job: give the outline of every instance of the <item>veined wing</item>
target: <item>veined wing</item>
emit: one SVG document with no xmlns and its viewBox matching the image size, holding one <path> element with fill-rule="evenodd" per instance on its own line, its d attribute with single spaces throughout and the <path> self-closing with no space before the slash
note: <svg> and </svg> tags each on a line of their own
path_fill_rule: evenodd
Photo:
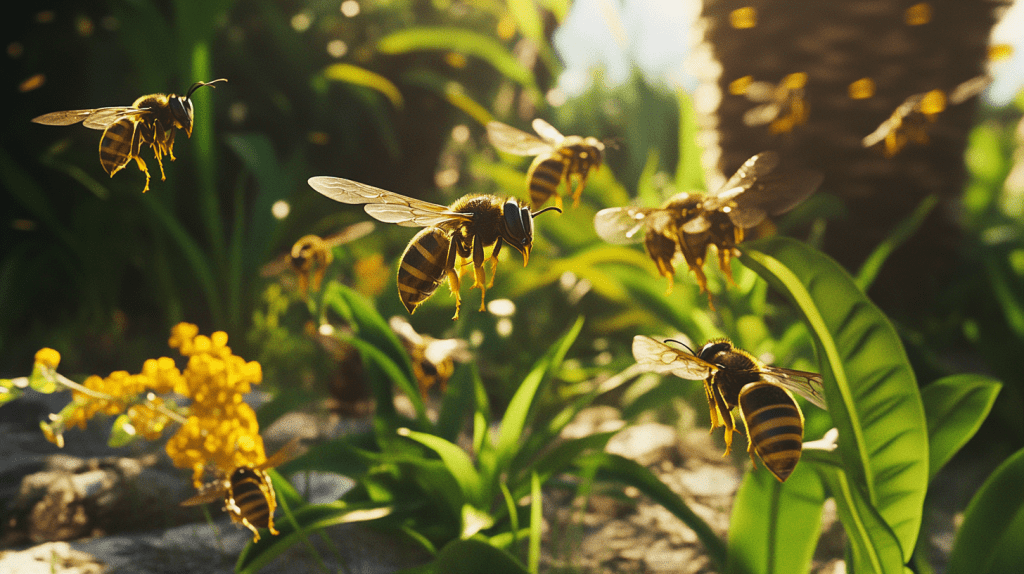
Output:
<svg viewBox="0 0 1024 574">
<path fill-rule="evenodd" d="M 640 241 L 643 237 L 642 230 L 649 220 L 655 209 L 635 207 L 615 207 L 601 210 L 595 215 L 594 222 L 595 230 L 599 237 L 610 243 L 617 244 L 628 244 Z"/>
<path fill-rule="evenodd" d="M 638 335 L 633 340 L 632 351 L 637 364 L 646 370 L 659 373 L 671 373 L 678 377 L 689 380 L 703 380 L 719 369 L 717 367 L 689 353 L 677 349 L 649 337 Z"/>
<path fill-rule="evenodd" d="M 257 470 L 262 470 L 279 466 L 298 455 L 301 448 L 301 437 L 294 437 L 273 455 L 262 463 L 253 468 Z"/>
<path fill-rule="evenodd" d="M 199 492 L 186 500 L 180 503 L 181 506 L 193 506 L 222 500 L 230 487 L 230 482 L 225 479 L 220 479 L 203 485 Z"/>
<path fill-rule="evenodd" d="M 799 394 L 818 407 L 827 410 L 824 394 L 822 378 L 820 374 L 768 366 L 764 366 L 761 371 L 762 379 L 766 381 L 788 389 Z"/>
<path fill-rule="evenodd" d="M 503 123 L 491 120 L 486 126 L 489 140 L 500 151 L 516 155 L 533 156 L 553 151 L 553 145 L 530 134 Z"/>
<path fill-rule="evenodd" d="M 754 182 L 772 172 L 777 166 L 779 162 L 779 157 L 777 153 L 771 151 L 767 151 L 755 155 L 748 159 L 722 187 L 716 191 L 709 194 L 704 203 L 704 208 L 709 211 L 718 210 L 727 205 L 738 195 L 742 193 L 752 186 Z"/>
<path fill-rule="evenodd" d="M 406 196 L 350 180 L 325 176 L 318 176 L 308 179 L 309 185 L 318 192 L 336 201 L 351 204 L 364 204 L 364 210 L 377 220 L 409 227 L 436 225 L 445 221 L 455 220 L 472 221 L 472 214 L 454 212 L 446 207 Z"/>
<path fill-rule="evenodd" d="M 367 221 L 363 221 L 348 226 L 340 231 L 323 238 L 324 242 L 330 249 L 359 239 L 367 235 L 372 232 L 375 226 L 372 222 Z"/>
<path fill-rule="evenodd" d="M 532 127 L 541 137 L 552 145 L 557 147 L 562 143 L 565 138 L 556 128 L 541 118 L 535 118 L 532 123 Z"/>
<path fill-rule="evenodd" d="M 742 228 L 754 227 L 763 221 L 768 214 L 774 216 L 787 212 L 815 192 L 825 178 L 822 173 L 810 170 L 793 170 L 784 172 L 769 174 L 758 179 L 745 191 L 734 198 L 730 203 L 727 212 L 733 224 Z"/>
<path fill-rule="evenodd" d="M 103 130 L 121 118 L 138 115 L 147 111 L 131 107 L 109 107 L 104 108 L 72 110 L 53 112 L 34 118 L 30 121 L 38 124 L 59 126 L 70 125 L 84 121 L 85 127 L 92 129 Z"/>
</svg>

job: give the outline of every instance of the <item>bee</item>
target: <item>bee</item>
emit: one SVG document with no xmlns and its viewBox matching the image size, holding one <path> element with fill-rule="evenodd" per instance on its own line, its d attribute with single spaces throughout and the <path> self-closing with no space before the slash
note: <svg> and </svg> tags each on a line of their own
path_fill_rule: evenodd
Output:
<svg viewBox="0 0 1024 574">
<path fill-rule="evenodd" d="M 430 388 L 437 385 L 443 394 L 446 389 L 447 382 L 454 372 L 455 361 L 464 362 L 470 359 L 467 342 L 462 339 L 438 339 L 416 332 L 410 323 L 401 317 L 395 316 L 389 320 L 389 326 L 398 336 L 412 360 L 413 371 L 422 394 L 425 400 Z"/>
<path fill-rule="evenodd" d="M 503 199 L 492 195 L 470 195 L 462 197 L 447 207 L 412 198 L 346 179 L 320 176 L 308 179 L 309 186 L 328 197 L 342 203 L 364 204 L 364 210 L 377 220 L 407 227 L 421 226 L 426 227 L 415 235 L 402 255 L 397 281 L 400 299 L 410 314 L 431 295 L 446 277 L 456 301 L 454 319 L 458 319 L 461 304 L 459 268 L 471 259 L 474 266 L 474 282 L 472 288 L 481 288 L 481 311 L 485 311 L 485 290 L 493 286 L 498 254 L 504 242 L 522 253 L 526 266 L 533 243 L 533 218 L 546 211 L 559 209 L 553 206 L 533 213 L 514 198 Z M 491 281 L 485 285 L 485 249 L 491 246 Z"/>
<path fill-rule="evenodd" d="M 643 238 L 647 252 L 657 266 L 659 273 L 668 279 L 668 293 L 673 289 L 674 261 L 680 253 L 695 275 L 701 292 L 707 291 L 707 279 L 702 269 L 709 244 L 716 246 L 720 268 L 732 282 L 730 259 L 745 236 L 745 230 L 759 224 L 769 215 L 773 216 L 786 212 L 813 193 L 824 179 L 819 172 L 800 170 L 772 174 L 779 162 L 778 154 L 769 151 L 758 154 L 747 160 L 722 188 L 710 194 L 681 193 L 672 197 L 659 208 L 627 207 L 608 208 L 597 213 L 594 221 L 596 233 L 609 243 L 624 244 L 641 240 L 640 231 L 646 227 Z"/>
<path fill-rule="evenodd" d="M 728 339 L 712 339 L 695 353 L 687 347 L 687 352 L 658 341 L 649 337 L 637 335 L 634 339 L 632 348 L 635 360 L 644 369 L 659 373 L 669 373 L 687 380 L 703 380 L 710 411 L 711 430 L 725 426 L 726 456 L 730 452 L 733 433 L 737 431 L 731 410 L 738 406 L 747 432 L 749 453 L 756 466 L 755 452 L 778 480 L 784 482 L 795 468 L 801 455 L 804 424 L 803 414 L 790 391 L 796 392 L 820 408 L 826 409 L 821 376 L 815 373 L 785 369 L 766 365 L 748 353 L 733 346 Z"/>
<path fill-rule="evenodd" d="M 910 143 L 925 145 L 929 140 L 928 133 L 929 127 L 948 106 L 960 104 L 981 93 L 991 82 L 991 77 L 985 73 L 958 84 L 947 96 L 945 90 L 935 89 L 928 92 L 911 95 L 901 103 L 891 115 L 870 134 L 861 139 L 863 147 L 869 148 L 883 142 L 882 152 L 887 159 L 893 157 Z"/>
<path fill-rule="evenodd" d="M 323 238 L 312 234 L 304 236 L 295 242 L 289 252 L 268 263 L 261 268 L 261 276 L 268 277 L 280 274 L 289 269 L 294 271 L 299 281 L 300 292 L 304 295 L 308 292 L 311 285 L 314 292 L 319 291 L 326 269 L 333 260 L 333 248 L 356 240 L 370 233 L 375 225 L 370 222 L 360 222 L 349 226 L 339 232 Z"/>
<path fill-rule="evenodd" d="M 160 168 L 162 181 L 166 179 L 162 163 L 162 155 L 168 155 L 174 162 L 173 147 L 176 130 L 183 129 L 190 138 L 193 127 L 193 107 L 190 97 L 195 90 L 204 86 L 216 87 L 215 83 L 228 81 L 225 79 L 219 79 L 209 82 L 195 82 L 183 97 L 172 94 L 153 94 L 140 97 L 129 107 L 112 107 L 54 112 L 34 118 L 32 122 L 47 125 L 71 125 L 82 121 L 86 128 L 103 130 L 99 148 L 101 166 L 111 177 L 135 159 L 139 168 L 146 176 L 145 193 L 149 188 L 150 174 L 141 154 L 142 144 L 150 144 Z"/>
<path fill-rule="evenodd" d="M 267 528 L 272 535 L 280 534 L 274 527 L 273 516 L 276 509 L 276 496 L 269 476 L 265 470 L 284 463 L 295 456 L 299 447 L 299 438 L 294 438 L 274 455 L 258 465 L 237 467 L 229 475 L 204 485 L 197 494 L 181 503 L 182 506 L 192 506 L 213 502 L 223 497 L 225 501 L 225 509 L 229 514 L 233 522 L 241 524 L 252 531 L 254 544 L 260 540 L 259 528 Z"/>
<path fill-rule="evenodd" d="M 533 209 L 539 209 L 549 198 L 554 197 L 556 207 L 562 209 L 562 197 L 556 192 L 561 180 L 565 180 L 568 192 L 572 193 L 573 205 L 577 206 L 591 169 L 597 170 L 602 162 L 605 144 L 593 137 L 564 136 L 546 121 L 538 118 L 531 123 L 540 138 L 494 120 L 487 124 L 488 137 L 492 144 L 501 151 L 515 155 L 536 156 L 527 173 L 527 183 Z"/>
<path fill-rule="evenodd" d="M 749 75 L 739 79 L 730 84 L 730 92 L 737 95 L 744 95 L 748 100 L 760 104 L 744 112 L 743 123 L 748 126 L 769 125 L 769 131 L 774 134 L 790 132 L 795 126 L 806 123 L 809 113 L 809 107 L 804 97 L 804 90 L 807 80 L 807 74 L 802 72 L 788 74 L 777 85 L 768 82 L 753 81 Z"/>
</svg>

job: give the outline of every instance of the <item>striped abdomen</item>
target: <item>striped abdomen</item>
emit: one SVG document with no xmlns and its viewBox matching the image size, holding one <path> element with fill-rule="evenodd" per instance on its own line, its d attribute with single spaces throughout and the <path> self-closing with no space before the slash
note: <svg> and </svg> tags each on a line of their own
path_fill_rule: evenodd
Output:
<svg viewBox="0 0 1024 574">
<path fill-rule="evenodd" d="M 429 227 L 420 231 L 411 241 L 402 256 L 397 279 L 400 298 L 409 312 L 413 313 L 417 306 L 432 295 L 444 278 L 448 267 L 447 261 L 451 243 L 450 235 L 435 227 Z"/>
<path fill-rule="evenodd" d="M 230 495 L 239 512 L 241 518 L 245 518 L 255 527 L 273 529 L 271 501 L 269 492 L 271 488 L 269 481 L 264 473 L 247 467 L 243 467 L 235 470 L 232 474 L 231 479 Z M 276 506 L 276 501 L 272 504 Z"/>
<path fill-rule="evenodd" d="M 112 176 L 127 165 L 133 157 L 138 156 L 142 141 L 138 134 L 139 122 L 131 118 L 124 118 L 115 122 L 106 128 L 100 141 L 99 149 L 101 165 L 108 174 Z"/>
<path fill-rule="evenodd" d="M 767 468 L 781 481 L 785 481 L 795 468 L 801 456 L 803 432 L 803 416 L 798 406 L 786 390 L 771 384 L 759 382 L 746 385 L 741 391 L 739 397 L 739 404 L 747 429 L 749 441 Z"/>
<path fill-rule="evenodd" d="M 538 156 L 531 165 L 527 175 L 528 185 L 533 210 L 539 209 L 551 196 L 557 196 L 557 189 L 560 182 L 566 175 L 566 170 L 570 161 L 569 150 L 559 150 L 554 153 Z"/>
</svg>

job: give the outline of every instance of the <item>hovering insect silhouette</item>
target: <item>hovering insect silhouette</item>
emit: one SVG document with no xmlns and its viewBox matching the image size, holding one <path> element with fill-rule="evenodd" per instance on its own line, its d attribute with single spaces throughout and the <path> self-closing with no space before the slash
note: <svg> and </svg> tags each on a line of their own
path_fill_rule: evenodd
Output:
<svg viewBox="0 0 1024 574">
<path fill-rule="evenodd" d="M 892 114 L 871 133 L 862 139 L 862 146 L 868 149 L 880 143 L 883 155 L 889 158 L 893 157 L 911 143 L 922 145 L 928 144 L 930 127 L 949 105 L 958 105 L 981 93 L 991 82 L 991 76 L 982 74 L 959 84 L 950 91 L 947 97 L 945 90 L 937 89 L 909 96 L 894 110 Z"/>
<path fill-rule="evenodd" d="M 183 129 L 190 138 L 192 132 L 194 112 L 191 96 L 196 89 L 205 86 L 215 87 L 217 82 L 228 82 L 225 78 L 208 82 L 195 82 L 183 97 L 172 94 L 151 94 L 140 97 L 130 106 L 74 110 L 54 112 L 34 118 L 33 122 L 46 125 L 71 125 L 82 121 L 86 128 L 103 130 L 99 148 L 101 166 L 111 177 L 135 159 L 140 170 L 146 174 L 145 193 L 149 188 L 150 176 L 147 166 L 141 156 L 142 144 L 150 144 L 160 168 L 162 181 L 166 179 L 162 163 L 162 156 L 167 155 L 174 162 L 173 147 L 176 130 Z"/>
<path fill-rule="evenodd" d="M 293 244 L 291 250 L 263 266 L 260 271 L 263 278 L 278 275 L 290 269 L 298 276 L 300 294 L 304 296 L 311 290 L 318 293 L 327 268 L 333 260 L 333 248 L 356 240 L 369 234 L 374 228 L 374 223 L 364 221 L 349 226 L 338 232 L 322 238 L 312 234 L 302 237 Z"/>
<path fill-rule="evenodd" d="M 798 72 L 787 75 L 777 84 L 760 81 L 751 81 L 749 75 L 730 84 L 730 90 L 735 93 L 744 95 L 748 100 L 760 104 L 744 112 L 743 120 L 746 126 L 755 126 L 768 125 L 771 133 L 775 134 L 791 132 L 795 126 L 806 123 L 809 113 L 809 106 L 804 98 L 804 90 L 807 80 L 807 73 Z"/>
<path fill-rule="evenodd" d="M 418 333 L 406 319 L 394 315 L 389 321 L 389 325 L 399 338 L 412 360 L 413 371 L 422 395 L 425 400 L 430 388 L 437 386 L 443 394 L 448 381 L 454 372 L 455 361 L 464 362 L 471 358 L 467 341 L 455 338 L 449 339 L 436 339 L 428 335 Z"/>
<path fill-rule="evenodd" d="M 680 254 L 694 274 L 702 293 L 707 291 L 707 279 L 703 271 L 708 246 L 715 245 L 721 271 L 732 281 L 730 259 L 745 236 L 745 230 L 760 224 L 766 217 L 784 213 L 811 195 L 824 179 L 820 172 L 797 170 L 774 173 L 780 159 L 775 152 L 763 152 L 748 159 L 720 190 L 706 194 L 685 192 L 675 195 L 659 208 L 619 207 L 604 209 L 596 214 L 594 222 L 597 234 L 609 243 L 626 244 L 643 240 L 648 253 L 657 266 L 659 273 L 669 280 L 668 293 L 672 291 L 675 260 Z"/>
<path fill-rule="evenodd" d="M 562 180 L 566 181 L 567 191 L 572 194 L 574 208 L 578 204 L 590 171 L 598 169 L 602 163 L 605 144 L 593 137 L 564 136 L 546 121 L 539 118 L 533 120 L 532 125 L 539 138 L 498 121 L 487 122 L 488 138 L 497 149 L 507 153 L 526 156 L 536 156 L 527 173 L 527 183 L 533 209 L 538 209 L 553 196 L 557 208 L 562 209 L 562 198 L 556 191 Z"/>
<path fill-rule="evenodd" d="M 485 290 L 493 286 L 498 254 L 504 242 L 523 254 L 525 267 L 533 244 L 533 218 L 543 212 L 558 209 L 551 207 L 533 213 L 514 198 L 503 199 L 492 195 L 467 195 L 446 207 L 342 178 L 320 176 L 308 179 L 311 188 L 336 201 L 351 204 L 364 204 L 364 210 L 377 220 L 407 227 L 425 227 L 411 241 L 402 256 L 397 279 L 400 298 L 410 314 L 431 295 L 446 277 L 456 302 L 454 319 L 458 319 L 461 304 L 459 268 L 462 262 L 472 260 L 474 267 L 474 288 L 481 288 L 481 311 L 485 310 Z M 485 249 L 492 246 L 490 283 L 485 282 Z"/>
<path fill-rule="evenodd" d="M 233 522 L 241 524 L 253 532 L 253 543 L 260 541 L 259 528 L 267 528 L 272 535 L 280 534 L 274 527 L 273 516 L 276 509 L 276 495 L 269 475 L 265 471 L 286 462 L 297 454 L 300 447 L 299 438 L 294 438 L 274 455 L 258 465 L 237 467 L 230 474 L 204 485 L 197 494 L 181 503 L 182 506 L 192 506 L 212 502 L 224 497 L 225 507 Z"/>
<path fill-rule="evenodd" d="M 730 452 L 733 432 L 737 432 L 731 409 L 738 407 L 747 432 L 749 453 L 756 466 L 755 452 L 778 480 L 785 481 L 795 468 L 801 456 L 804 425 L 803 413 L 789 391 L 794 391 L 822 409 L 826 409 L 821 375 L 814 373 L 785 369 L 766 365 L 750 354 L 733 346 L 728 339 L 712 339 L 695 353 L 688 348 L 684 351 L 651 338 L 639 335 L 634 338 L 632 350 L 637 363 L 646 370 L 659 373 L 669 373 L 686 380 L 703 380 L 710 411 L 711 429 L 725 427 L 726 455 Z"/>
</svg>

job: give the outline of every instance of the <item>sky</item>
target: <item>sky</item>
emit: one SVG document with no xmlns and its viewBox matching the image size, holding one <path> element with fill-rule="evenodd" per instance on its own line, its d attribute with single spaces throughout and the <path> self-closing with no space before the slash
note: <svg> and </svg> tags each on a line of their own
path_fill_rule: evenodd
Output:
<svg viewBox="0 0 1024 574">
<path fill-rule="evenodd" d="M 603 69 L 606 83 L 617 86 L 627 78 L 633 61 L 649 80 L 683 87 L 691 91 L 697 86 L 697 79 L 685 72 L 684 63 L 693 41 L 691 29 L 700 9 L 700 0 L 576 0 L 564 22 L 554 36 L 555 47 L 567 67 L 559 80 L 559 87 L 570 97 L 586 90 L 592 78 L 591 71 L 596 68 Z M 1016 1 L 993 31 L 992 43 L 1013 45 L 1013 54 L 1009 59 L 992 64 L 991 70 L 995 78 L 984 97 L 988 103 L 999 106 L 1007 104 L 1024 86 L 1024 1 Z"/>
</svg>

